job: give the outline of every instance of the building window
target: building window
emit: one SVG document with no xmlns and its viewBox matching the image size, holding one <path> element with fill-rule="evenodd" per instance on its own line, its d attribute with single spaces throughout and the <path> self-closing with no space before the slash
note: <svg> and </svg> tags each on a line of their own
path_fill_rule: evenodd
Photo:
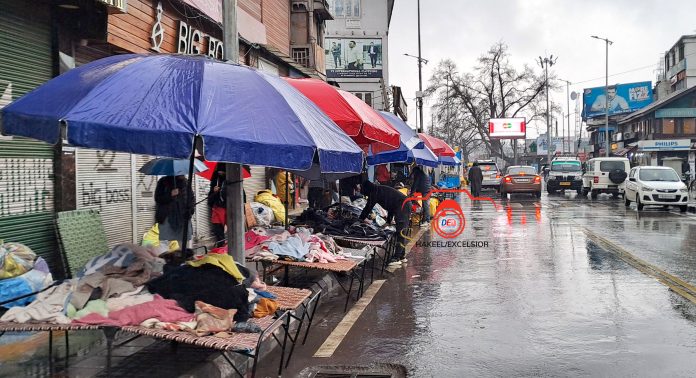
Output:
<svg viewBox="0 0 696 378">
<path fill-rule="evenodd" d="M 678 47 L 678 56 L 679 62 L 683 60 L 685 58 L 684 53 L 684 44 L 682 43 L 680 43 Z"/>
<path fill-rule="evenodd" d="M 675 119 L 671 118 L 665 118 L 662 120 L 662 124 L 663 134 L 675 134 L 676 124 Z"/>
<path fill-rule="evenodd" d="M 684 118 L 683 121 L 683 134 L 687 135 L 691 135 L 696 134 L 696 118 Z"/>
<path fill-rule="evenodd" d="M 329 7 L 335 17 L 340 18 L 361 18 L 361 0 L 329 0 Z"/>
<path fill-rule="evenodd" d="M 309 48 L 292 48 L 292 54 L 293 60 L 306 67 L 310 67 L 309 54 Z"/>
<path fill-rule="evenodd" d="M 362 100 L 370 106 L 372 106 L 373 105 L 372 100 L 372 93 L 370 92 L 352 92 L 354 95 Z"/>
</svg>

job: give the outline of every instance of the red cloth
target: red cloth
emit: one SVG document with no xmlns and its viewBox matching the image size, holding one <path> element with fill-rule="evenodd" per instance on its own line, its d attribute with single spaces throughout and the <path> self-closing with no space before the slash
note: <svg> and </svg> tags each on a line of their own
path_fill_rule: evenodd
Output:
<svg viewBox="0 0 696 378">
<path fill-rule="evenodd" d="M 389 170 L 388 170 L 386 165 L 377 165 L 376 170 L 376 178 L 378 182 L 384 184 L 389 182 L 391 178 L 390 175 Z"/>
<path fill-rule="evenodd" d="M 221 207 L 212 207 L 211 212 L 211 223 L 215 224 L 219 224 L 226 225 L 226 209 Z"/>
<path fill-rule="evenodd" d="M 155 318 L 162 322 L 171 322 L 190 321 L 194 318 L 193 314 L 189 313 L 179 306 L 175 300 L 165 299 L 156 294 L 153 301 L 143 303 L 125 308 L 121 310 L 109 312 L 108 318 L 94 312 L 79 319 L 73 321 L 73 323 L 82 324 L 100 325 L 123 326 L 131 325 L 135 326 L 150 318 Z"/>
<path fill-rule="evenodd" d="M 250 230 L 245 233 L 245 250 L 247 250 L 256 246 L 269 239 L 270 237 L 268 236 L 260 235 L 253 231 L 254 230 Z"/>
</svg>

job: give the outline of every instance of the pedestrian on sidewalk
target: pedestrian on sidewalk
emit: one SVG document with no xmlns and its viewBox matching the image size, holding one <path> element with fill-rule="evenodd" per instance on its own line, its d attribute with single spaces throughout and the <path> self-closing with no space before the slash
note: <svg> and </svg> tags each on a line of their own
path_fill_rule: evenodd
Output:
<svg viewBox="0 0 696 378">
<path fill-rule="evenodd" d="M 160 179 L 157 184 L 155 191 L 155 196 L 156 208 L 155 217 L 159 230 L 159 238 L 160 242 L 166 244 L 170 241 L 180 241 L 183 236 L 184 227 L 188 228 L 187 234 L 190 241 L 192 237 L 192 226 L 190 220 L 195 210 L 195 198 L 193 193 L 188 191 L 188 181 L 184 175 L 179 176 L 167 176 Z M 179 246 L 183 251 L 186 246 Z"/>
<path fill-rule="evenodd" d="M 397 266 L 408 261 L 405 259 L 405 243 L 403 231 L 409 227 L 410 213 L 411 211 L 410 204 L 406 202 L 407 197 L 396 189 L 386 186 L 375 184 L 366 180 L 359 187 L 361 193 L 367 197 L 367 203 L 360 216 L 360 220 L 369 223 L 373 223 L 366 218 L 372 211 L 375 205 L 378 204 L 388 212 L 387 224 L 391 224 L 392 220 L 395 220 L 396 231 L 395 235 L 396 239 L 396 249 L 394 254 L 389 261 L 389 266 Z"/>
<path fill-rule="evenodd" d="M 482 172 L 480 167 L 478 163 L 474 162 L 472 167 L 469 169 L 468 176 L 469 186 L 470 184 L 471 194 L 475 197 L 480 197 L 483 178 Z"/>
</svg>

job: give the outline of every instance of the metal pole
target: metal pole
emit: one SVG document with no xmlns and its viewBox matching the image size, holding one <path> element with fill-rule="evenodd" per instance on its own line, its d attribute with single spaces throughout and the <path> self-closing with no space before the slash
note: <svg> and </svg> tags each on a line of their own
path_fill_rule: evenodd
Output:
<svg viewBox="0 0 696 378">
<path fill-rule="evenodd" d="M 183 193 L 180 193 L 180 195 L 186 195 L 186 201 L 187 207 L 184 214 L 185 221 L 184 223 L 182 239 L 182 243 L 180 246 L 182 252 L 185 252 L 188 247 L 188 227 L 191 221 L 191 216 L 192 214 L 188 211 L 190 206 L 195 207 L 195 198 L 193 204 L 188 201 L 191 192 L 193 194 L 193 187 L 194 177 L 193 177 L 196 141 L 199 139 L 195 136 L 194 140 L 189 163 L 188 176 L 188 183 L 187 192 Z M 175 184 L 174 188 L 177 189 L 177 182 L 175 177 Z M 185 257 L 185 253 L 181 254 Z"/>
<path fill-rule="evenodd" d="M 422 83 L 422 65 L 423 61 L 421 55 L 421 28 L 420 5 L 420 0 L 417 0 L 417 13 L 418 19 L 417 23 L 418 35 L 418 56 L 419 78 L 419 89 L 420 97 L 417 98 L 417 103 L 419 106 L 420 132 L 422 132 L 424 123 L 423 107 L 422 90 L 423 92 Z"/>
<path fill-rule="evenodd" d="M 605 44 L 606 48 L 605 53 L 605 87 L 605 156 L 609 158 L 610 146 L 608 125 L 609 127 L 609 115 L 608 117 L 609 110 L 608 87 L 608 52 L 609 40 L 605 38 Z"/>
<path fill-rule="evenodd" d="M 244 247 L 244 220 L 243 185 L 242 168 L 240 164 L 226 164 L 226 179 L 227 181 L 226 206 L 228 254 L 232 256 L 236 262 L 244 266 L 245 264 Z M 237 63 L 239 59 L 239 46 L 237 26 L 237 0 L 223 0 L 223 40 L 224 54 L 227 61 Z"/>
<path fill-rule="evenodd" d="M 547 58 L 544 62 L 545 64 L 545 73 L 546 95 L 546 106 L 547 110 L 546 114 L 547 130 L 547 162 L 550 168 L 551 158 L 551 150 L 550 152 L 551 144 L 551 131 L 550 118 L 549 99 L 548 76 L 548 64 L 549 62 Z"/>
<path fill-rule="evenodd" d="M 569 93 L 569 88 L 570 82 L 566 81 L 567 89 L 567 97 L 566 95 L 567 103 L 567 126 L 568 130 L 567 134 L 568 140 L 568 153 L 572 153 L 570 133 L 570 117 L 569 104 L 570 100 Z"/>
</svg>

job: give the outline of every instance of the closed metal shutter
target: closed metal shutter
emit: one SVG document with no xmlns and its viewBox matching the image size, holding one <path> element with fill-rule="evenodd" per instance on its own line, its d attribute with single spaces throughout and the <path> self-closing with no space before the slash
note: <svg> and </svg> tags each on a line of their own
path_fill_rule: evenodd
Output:
<svg viewBox="0 0 696 378">
<path fill-rule="evenodd" d="M 156 206 L 154 198 L 154 194 L 159 176 L 155 176 L 145 175 L 139 172 L 139 169 L 155 157 L 144 155 L 135 155 L 135 165 L 133 172 L 136 178 L 136 189 L 135 193 L 136 207 L 135 225 L 136 229 L 135 241 L 139 243 L 142 242 L 142 237 L 155 223 L 155 210 Z"/>
<path fill-rule="evenodd" d="M 109 245 L 113 246 L 120 243 L 130 243 L 134 241 L 133 234 L 133 210 L 132 193 L 133 187 L 131 154 L 79 148 L 76 151 L 76 179 L 77 195 L 76 200 L 78 209 L 95 209 L 100 211 L 104 228 Z"/>
<path fill-rule="evenodd" d="M 261 166 L 251 166 L 251 172 L 250 170 L 251 177 L 244 180 L 243 186 L 246 194 L 246 198 L 248 203 L 252 202 L 256 194 L 261 190 L 270 189 L 270 188 L 266 182 L 265 177 L 266 168 Z"/>
<path fill-rule="evenodd" d="M 210 181 L 200 177 L 198 175 L 194 175 L 195 179 L 194 183 L 195 187 L 195 193 L 196 201 L 201 203 L 196 206 L 196 211 L 193 218 L 194 242 L 199 243 L 203 243 L 214 239 L 212 235 L 212 229 L 210 220 L 211 216 L 211 211 L 206 200 L 210 186 Z"/>
<path fill-rule="evenodd" d="M 0 239 L 26 244 L 38 254 L 46 259 L 53 273 L 60 278 L 62 274 L 62 265 L 56 242 L 54 227 L 54 218 L 53 147 L 47 144 L 22 138 L 10 138 L 0 137 Z M 32 90 L 52 77 L 52 63 L 49 14 L 48 7 L 39 3 L 9 0 L 0 0 L 0 108 Z"/>
</svg>

